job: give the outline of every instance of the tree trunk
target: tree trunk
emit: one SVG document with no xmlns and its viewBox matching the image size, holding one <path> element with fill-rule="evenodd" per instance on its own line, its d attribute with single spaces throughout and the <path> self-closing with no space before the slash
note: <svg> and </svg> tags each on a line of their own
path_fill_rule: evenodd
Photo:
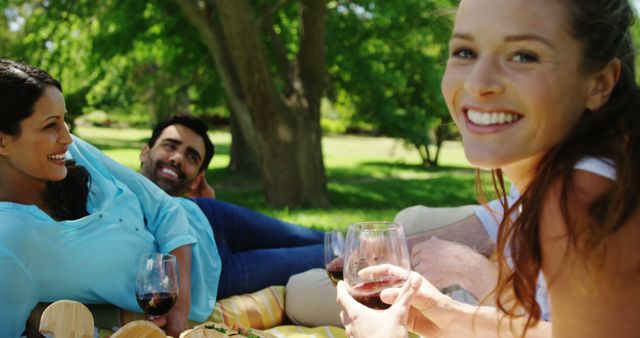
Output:
<svg viewBox="0 0 640 338">
<path fill-rule="evenodd" d="M 229 170 L 240 175 L 247 177 L 258 177 L 260 173 L 256 156 L 246 140 L 240 129 L 238 122 L 235 117 L 235 114 L 230 114 L 230 124 L 231 140 L 230 155 Z"/>
<path fill-rule="evenodd" d="M 292 82 L 293 94 L 286 98 L 277 90 L 258 23 L 248 0 L 212 0 L 204 3 L 191 0 L 176 0 L 189 19 L 199 30 L 221 76 L 237 124 L 249 147 L 254 150 L 260 171 L 263 188 L 268 204 L 275 207 L 326 206 L 329 202 L 322 154 L 320 120 L 320 98 L 324 89 L 324 46 L 326 3 L 321 0 L 303 0 L 301 12 L 302 27 L 297 67 L 298 71 Z M 217 15 L 213 16 L 214 8 Z"/>
</svg>

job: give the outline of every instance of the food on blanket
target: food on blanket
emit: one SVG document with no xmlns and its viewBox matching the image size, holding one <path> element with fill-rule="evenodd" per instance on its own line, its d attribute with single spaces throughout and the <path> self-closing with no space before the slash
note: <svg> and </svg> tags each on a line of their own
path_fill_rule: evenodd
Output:
<svg viewBox="0 0 640 338">
<path fill-rule="evenodd" d="M 270 334 L 257 330 L 246 328 L 239 328 L 237 327 L 231 328 L 226 325 L 221 323 L 207 322 L 184 332 L 180 336 L 180 338 L 229 338 L 233 337 L 246 338 L 277 338 Z"/>
<path fill-rule="evenodd" d="M 111 338 L 141 337 L 154 338 L 168 337 L 158 326 L 148 321 L 144 320 L 137 320 L 126 324 L 123 326 L 112 335 Z"/>
</svg>

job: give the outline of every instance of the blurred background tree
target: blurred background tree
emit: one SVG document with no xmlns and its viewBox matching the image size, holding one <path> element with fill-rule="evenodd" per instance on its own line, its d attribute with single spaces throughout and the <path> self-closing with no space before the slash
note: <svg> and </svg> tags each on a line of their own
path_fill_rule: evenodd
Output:
<svg viewBox="0 0 640 338">
<path fill-rule="evenodd" d="M 355 111 L 351 122 L 367 125 L 377 133 L 405 140 L 418 151 L 424 166 L 436 166 L 440 147 L 445 139 L 455 137 L 450 118 L 440 92 L 440 81 L 447 56 L 447 45 L 451 24 L 451 3 L 447 1 L 404 0 L 400 1 L 366 1 L 332 2 L 336 7 L 329 19 L 330 37 L 328 41 L 336 40 L 341 43 L 328 43 L 330 71 L 333 86 L 328 94 L 338 106 L 352 107 Z"/>
</svg>

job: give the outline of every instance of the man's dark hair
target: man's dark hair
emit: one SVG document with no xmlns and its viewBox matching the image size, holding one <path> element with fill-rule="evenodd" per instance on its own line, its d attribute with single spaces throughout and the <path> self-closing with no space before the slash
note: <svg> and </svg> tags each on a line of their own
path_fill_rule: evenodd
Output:
<svg viewBox="0 0 640 338">
<path fill-rule="evenodd" d="M 203 161 L 200 168 L 200 171 L 205 170 L 208 166 L 215 153 L 215 147 L 208 135 L 208 127 L 205 122 L 198 118 L 193 116 L 181 114 L 177 114 L 159 123 L 154 127 L 151 138 L 148 140 L 147 145 L 152 148 L 164 130 L 169 126 L 177 124 L 182 125 L 192 130 L 202 138 L 205 146 L 205 152 Z"/>
</svg>

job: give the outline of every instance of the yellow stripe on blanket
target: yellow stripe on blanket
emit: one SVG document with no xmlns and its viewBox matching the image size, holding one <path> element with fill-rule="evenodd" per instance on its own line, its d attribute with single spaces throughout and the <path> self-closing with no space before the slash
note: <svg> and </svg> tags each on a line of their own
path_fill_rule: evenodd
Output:
<svg viewBox="0 0 640 338">
<path fill-rule="evenodd" d="M 323 326 L 312 328 L 290 325 L 286 325 L 284 326 L 278 326 L 264 331 L 280 338 L 346 338 L 346 333 L 344 329 L 332 326 Z"/>
<path fill-rule="evenodd" d="M 272 286 L 253 293 L 229 297 L 218 301 L 207 321 L 223 323 L 230 327 L 240 327 L 251 328 L 259 330 L 267 329 L 282 324 L 284 317 L 284 308 L 285 286 Z M 145 318 L 143 314 L 126 311 L 123 312 L 124 323 Z M 190 321 L 189 326 L 191 328 L 199 323 Z"/>
<path fill-rule="evenodd" d="M 210 321 L 223 323 L 230 327 L 246 327 L 260 330 L 273 327 L 282 323 L 284 316 L 284 306 L 285 288 L 282 286 L 273 286 L 250 294 L 229 297 L 218 301 L 209 319 Z"/>
</svg>

